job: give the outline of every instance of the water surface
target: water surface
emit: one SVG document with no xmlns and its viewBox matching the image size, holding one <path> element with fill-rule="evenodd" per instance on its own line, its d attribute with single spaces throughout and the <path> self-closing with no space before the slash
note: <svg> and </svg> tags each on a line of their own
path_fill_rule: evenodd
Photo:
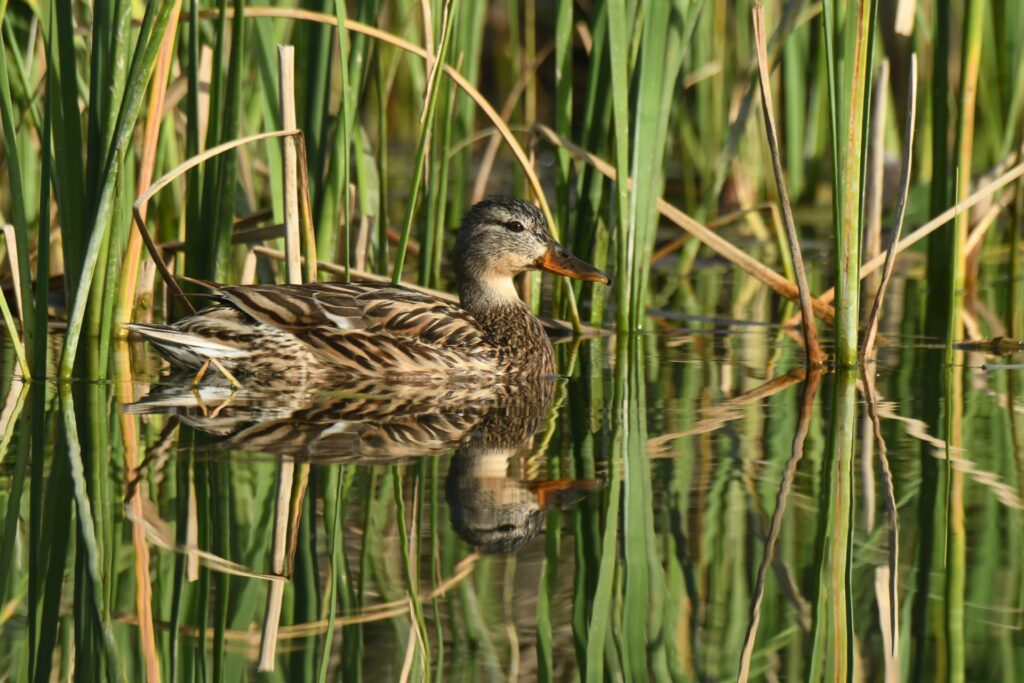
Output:
<svg viewBox="0 0 1024 683">
<path fill-rule="evenodd" d="M 971 680 L 1019 680 L 1024 673 L 1024 549 L 1022 541 L 1024 371 L 994 367 L 1022 359 L 961 350 L 948 369 L 941 345 L 889 339 L 871 373 L 806 373 L 797 344 L 775 327 L 685 319 L 663 322 L 657 335 L 600 338 L 557 346 L 564 378 L 521 386 L 279 386 L 233 392 L 216 379 L 196 393 L 180 378 L 162 377 L 160 364 L 145 346 L 114 348 L 115 382 L 28 391 L 7 372 L 0 455 L 0 502 L 15 530 L 0 621 L 0 667 L 14 680 L 67 678 L 70 673 L 130 680 L 377 680 L 610 679 L 621 680 L 820 679 L 856 670 L 863 680 L 941 680 L 960 669 Z M 29 662 L 34 647 L 47 656 Z"/>
</svg>

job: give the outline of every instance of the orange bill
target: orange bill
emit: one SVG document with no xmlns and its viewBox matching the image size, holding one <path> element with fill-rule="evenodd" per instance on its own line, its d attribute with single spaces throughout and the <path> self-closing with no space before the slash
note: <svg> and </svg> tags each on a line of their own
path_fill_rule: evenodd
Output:
<svg viewBox="0 0 1024 683">
<path fill-rule="evenodd" d="M 530 482 L 529 487 L 537 496 L 539 507 L 545 508 L 551 505 L 559 505 L 571 502 L 572 498 L 568 494 L 598 489 L 601 485 L 600 480 L 592 479 L 559 479 L 555 480 L 549 480 Z"/>
<path fill-rule="evenodd" d="M 610 278 L 603 272 L 591 265 L 575 257 L 559 244 L 553 242 L 545 254 L 541 257 L 534 261 L 534 266 L 538 269 L 588 282 L 601 282 L 605 284 L 610 284 Z"/>
</svg>

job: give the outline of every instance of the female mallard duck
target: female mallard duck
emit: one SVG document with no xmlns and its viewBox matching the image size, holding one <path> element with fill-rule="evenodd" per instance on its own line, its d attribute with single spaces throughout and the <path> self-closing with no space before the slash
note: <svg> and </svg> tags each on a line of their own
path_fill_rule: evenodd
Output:
<svg viewBox="0 0 1024 683">
<path fill-rule="evenodd" d="M 173 365 L 198 370 L 214 359 L 232 373 L 268 378 L 298 371 L 316 376 L 343 375 L 358 377 L 446 377 L 462 375 L 552 374 L 555 369 L 552 347 L 542 326 L 517 295 L 512 278 L 523 271 L 539 269 L 587 281 L 609 283 L 607 275 L 571 255 L 551 237 L 542 213 L 527 203 L 507 197 L 494 197 L 472 206 L 465 215 L 455 243 L 454 267 L 461 307 L 403 286 L 370 282 L 235 286 L 210 284 L 220 303 L 168 326 L 133 324 L 128 326 L 150 340 Z"/>
</svg>

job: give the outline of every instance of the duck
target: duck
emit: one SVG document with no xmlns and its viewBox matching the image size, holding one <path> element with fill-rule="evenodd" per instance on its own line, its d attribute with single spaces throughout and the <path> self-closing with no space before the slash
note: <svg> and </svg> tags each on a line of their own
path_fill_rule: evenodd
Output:
<svg viewBox="0 0 1024 683">
<path fill-rule="evenodd" d="M 402 285 L 377 282 L 230 285 L 204 282 L 216 304 L 168 325 L 129 323 L 128 329 L 141 335 L 174 367 L 202 373 L 211 362 L 235 376 L 269 378 L 293 375 L 409 380 L 417 378 L 503 376 L 549 376 L 555 373 L 554 351 L 543 326 L 519 296 L 512 280 L 522 272 L 540 270 L 588 282 L 611 283 L 606 273 L 574 256 L 553 238 L 543 214 L 530 203 L 507 196 L 492 196 L 470 207 L 460 223 L 453 255 L 454 277 L 460 305 Z"/>
</svg>

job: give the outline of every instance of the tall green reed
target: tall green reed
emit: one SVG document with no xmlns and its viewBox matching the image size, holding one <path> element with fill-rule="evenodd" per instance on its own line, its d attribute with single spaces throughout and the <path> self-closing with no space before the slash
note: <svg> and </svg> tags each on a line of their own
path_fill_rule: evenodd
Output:
<svg viewBox="0 0 1024 683">
<path fill-rule="evenodd" d="M 415 157 L 413 175 L 399 242 L 392 279 L 396 283 L 400 281 L 410 234 L 417 209 L 417 204 L 426 165 L 427 150 L 440 96 L 440 80 L 452 37 L 452 31 L 460 3 L 456 0 L 446 0 L 442 23 L 442 29 L 436 51 L 432 59 L 427 60 L 429 71 L 426 99 L 423 108 L 421 129 Z"/>
<path fill-rule="evenodd" d="M 608 2 L 568 3 L 518 19 L 506 38 L 486 3 L 463 3 L 453 16 L 446 64 L 498 102 L 521 64 L 495 53 L 529 56 L 555 39 L 554 81 L 546 64 L 512 117 L 517 131 L 551 118 L 559 135 L 615 162 L 620 181 L 614 187 L 592 168 L 573 170 L 568 149 L 557 147 L 554 175 L 556 225 L 581 256 L 612 265 L 621 284 L 615 292 L 618 327 L 640 329 L 649 301 L 717 316 L 722 312 L 701 303 L 729 299 L 729 291 L 693 271 L 702 247 L 694 240 L 672 267 L 649 263 L 651 247 L 669 235 L 651 206 L 662 196 L 709 218 L 730 201 L 715 186 L 738 187 L 741 210 L 765 196 L 768 173 L 759 136 L 745 125 L 742 103 L 750 101 L 751 47 L 731 22 L 746 11 L 712 3 Z M 168 3 L 136 8 L 110 2 L 97 4 L 94 16 L 115 26 L 108 34 L 78 3 L 53 2 L 39 10 L 40 37 L 31 43 L 24 8 L 5 5 L 0 47 L 0 106 L 4 128 L 2 209 L 16 230 L 27 364 L 33 377 L 45 377 L 50 212 L 57 211 L 73 326 L 64 357 L 66 372 L 88 336 L 111 334 L 110 296 L 121 286 L 112 271 L 122 251 L 138 153 L 131 137 Z M 411 263 L 417 245 L 423 282 L 444 285 L 445 226 L 463 212 L 479 149 L 471 140 L 489 124 L 447 74 L 436 74 L 433 126 L 420 122 L 430 74 L 402 52 L 352 29 L 311 40 L 299 87 L 310 95 L 304 120 L 322 259 L 350 264 L 359 258 L 355 218 L 376 210 L 371 267 L 387 272 L 389 212 L 414 212 L 399 258 Z M 810 204 L 831 190 L 841 286 L 838 362 L 856 347 L 862 153 L 872 61 L 883 52 L 896 61 L 896 50 L 871 36 L 888 31 L 871 2 L 811 4 L 771 2 L 767 14 L 781 18 L 769 46 L 769 59 L 782 58 L 780 139 L 802 236 L 826 235 L 828 224 Z M 1019 147 L 1022 101 L 1020 7 L 1002 2 L 973 17 L 979 4 L 936 3 L 934 38 L 925 22 L 910 38 L 932 57 L 921 87 L 933 103 L 917 146 L 923 162 L 912 195 L 931 193 L 930 208 L 912 196 L 908 220 L 919 220 L 970 194 L 973 179 Z M 221 2 L 212 12 L 190 2 L 174 61 L 184 99 L 151 115 L 163 117 L 158 167 L 162 170 L 220 140 L 276 125 L 272 79 L 255 78 L 278 40 L 297 35 L 297 17 L 267 19 L 243 2 Z M 651 674 L 657 664 L 641 655 L 644 636 L 617 633 L 614 610 L 656 632 L 636 606 L 656 596 L 657 577 L 641 575 L 651 508 L 634 452 L 645 448 L 635 415 L 620 447 L 619 488 L 642 493 L 572 519 L 577 534 L 577 575 L 580 600 L 572 606 L 580 653 L 592 652 L 595 670 L 606 667 L 612 642 L 625 648 L 609 670 Z M 67 531 L 76 512 L 69 464 L 59 457 L 48 474 L 41 469 L 48 453 L 61 452 L 69 436 L 53 431 L 45 391 L 33 389 L 29 399 L 34 434 L 60 436 L 35 438 L 13 459 L 22 487 L 29 486 L 31 629 L 35 630 L 31 669 L 48 679 L 61 618 L 62 580 L 75 546 Z M 185 261 L 193 275 L 235 279 L 242 249 L 231 245 L 234 214 L 280 205 L 274 151 L 255 151 L 188 175 L 186 195 L 163 198 L 154 207 L 159 241 L 172 243 L 185 223 Z M 934 630 L 927 611 L 936 550 L 946 542 L 945 478 L 926 445 L 921 455 L 921 496 L 938 507 L 922 504 L 919 553 L 911 561 L 921 577 L 912 629 Z M 353 5 L 318 3 L 316 8 L 342 23 L 349 17 L 423 45 L 422 3 L 383 1 Z M 696 547 L 680 531 L 670 542 L 676 555 L 664 572 L 672 594 L 699 604 L 707 587 L 702 571 L 732 576 L 749 559 L 730 547 L 703 568 L 688 564 Z M 114 439 L 107 424 L 76 415 L 89 503 L 109 504 L 117 499 L 101 459 Z M 928 328 L 946 337 L 955 309 L 941 293 L 967 254 L 952 252 L 951 231 L 931 240 L 929 301 L 940 302 Z M 205 624 L 212 584 L 229 591 L 226 605 L 241 600 L 234 584 L 205 575 L 202 587 L 185 586 L 183 561 L 166 583 L 179 587 L 173 620 Z M 416 191 L 424 201 L 407 203 L 409 151 L 428 135 L 433 139 Z M 672 470 L 677 517 L 687 512 L 690 478 L 708 474 L 692 462 Z M 715 472 L 714 505 L 740 520 L 730 471 Z M 602 434 L 579 436 L 578 468 L 592 472 L 601 465 Z M 967 80 L 952 94 L 948 74 L 969 72 L 976 68 L 977 117 L 963 118 Z M 498 650 L 478 608 L 465 608 L 475 644 L 492 655 Z M 693 368 L 678 368 L 665 392 L 687 393 L 703 379 Z M 952 48 L 959 41 L 961 7 L 968 9 L 964 45 L 976 47 L 978 26 L 984 31 L 980 54 L 966 58 Z M 212 631 L 245 616 L 218 602 L 217 622 L 202 637 L 203 648 L 217 640 Z M 226 492 L 225 474 L 201 465 L 204 491 Z M 97 343 L 89 352 L 91 377 L 102 376 L 110 352 Z M 97 517 L 95 534 L 100 548 L 118 535 L 117 522 Z M 1009 267 L 1019 273 L 1019 230 L 993 231 L 1013 249 Z M 490 188 L 523 187 L 519 170 L 508 180 L 503 156 Z M 737 244 L 758 232 L 752 221 L 719 229 Z M 606 314 L 602 292 L 593 292 L 589 320 L 600 323 Z M 698 654 L 716 651 L 693 628 L 685 642 Z M 208 659 L 180 646 L 189 659 L 180 665 L 204 674 Z M 371 538 L 364 565 L 384 567 L 383 551 Z M 215 53 L 209 93 L 199 66 L 210 49 Z M 259 258 L 259 280 L 281 279 L 275 265 Z M 759 320 L 777 320 L 777 309 L 740 309 Z M 714 451 L 685 443 L 678 451 L 709 459 Z M 778 257 L 757 238 L 750 246 L 767 262 Z M 615 534 L 629 529 L 626 568 Z M 754 653 L 755 668 L 785 635 Z M 799 638 L 786 641 L 792 660 L 800 659 Z M 654 518 L 674 529 L 690 529 L 685 521 Z M 82 656 L 104 658 L 97 639 Z M 1000 253 L 991 235 L 982 246 L 996 259 Z M 962 212 L 954 230 L 962 237 L 969 222 Z M 958 130 L 957 152 L 948 145 L 951 127 Z M 308 609 L 309 595 L 296 597 L 296 610 Z M 18 529 L 19 506 L 4 521 Z M 432 2 L 433 19 L 443 17 L 442 2 Z M 100 599 L 111 600 L 112 584 L 100 587 Z M 734 605 L 717 615 L 746 615 Z M 349 187 L 354 181 L 358 201 L 350 206 Z M 940 433 L 941 414 L 926 419 Z M 1020 319 L 1012 302 L 1006 317 Z M 216 514 L 204 499 L 207 520 Z M 172 135 L 183 124 L 183 142 Z"/>
<path fill-rule="evenodd" d="M 764 158 L 745 126 L 751 93 L 750 44 L 728 52 L 707 45 L 722 38 L 731 13 L 719 7 L 707 12 L 703 2 L 637 5 L 610 1 L 579 9 L 561 2 L 553 15 L 514 16 L 514 55 L 538 54 L 549 31 L 555 38 L 556 64 L 553 110 L 545 110 L 544 81 L 526 87 L 528 104 L 513 116 L 530 119 L 553 116 L 559 134 L 615 161 L 619 176 L 634 180 L 609 189 L 593 171 L 578 172 L 573 193 L 568 153 L 558 148 L 556 224 L 568 223 L 568 238 L 584 257 L 615 263 L 618 327 L 639 328 L 648 302 L 649 258 L 660 221 L 650 204 L 667 188 L 685 198 L 704 194 L 703 209 L 713 210 L 718 182 L 707 176 L 740 182 L 740 168 L 756 194 L 765 188 Z M 135 150 L 123 147 L 126 133 L 133 125 L 171 2 L 154 6 L 133 26 L 126 6 L 101 3 L 94 16 L 111 20 L 114 32 L 96 33 L 97 22 L 80 26 L 74 3 L 59 2 L 40 24 L 46 47 L 53 52 L 52 87 L 34 101 L 20 65 L 6 87 L 14 96 L 8 118 L 27 112 L 20 126 L 5 125 L 5 132 L 39 132 L 43 113 L 51 111 L 53 148 L 62 172 L 53 182 L 64 242 L 63 262 L 73 301 L 69 351 L 83 334 L 78 321 L 90 310 L 86 335 L 106 334 L 120 316 L 110 314 L 111 293 L 121 285 L 113 273 L 124 244 L 124 222 L 117 217 L 131 193 L 108 192 L 114 169 L 123 181 L 131 176 Z M 385 258 L 388 205 L 403 195 L 388 191 L 388 145 L 405 142 L 421 107 L 398 109 L 395 103 L 412 92 L 439 94 L 438 115 L 426 138 L 454 146 L 474 136 L 476 115 L 463 96 L 428 87 L 427 76 L 359 31 L 324 32 L 310 28 L 312 39 L 303 58 L 311 68 L 298 76 L 310 97 L 303 107 L 312 171 L 310 177 L 322 257 L 350 263 L 349 248 L 374 249 L 376 269 Z M 866 102 L 879 22 L 873 1 L 848 8 L 830 1 L 801 13 L 795 2 L 769 3 L 782 17 L 769 45 L 771 55 L 783 55 L 785 116 L 781 136 L 787 171 L 799 197 L 807 170 L 833 159 L 835 242 L 841 294 L 837 358 L 843 363 L 854 346 L 859 232 Z M 259 120 L 260 98 L 243 98 L 239 85 L 254 75 L 247 54 L 264 63 L 274 35 L 286 35 L 311 17 L 281 8 L 269 34 L 263 8 L 221 1 L 213 13 L 191 5 L 177 60 L 184 74 L 185 154 L 241 133 Z M 238 161 L 228 156 L 188 180 L 185 251 L 191 274 L 230 279 L 238 252 L 230 246 L 232 216 L 240 203 L 279 204 L 279 191 L 247 153 Z M 465 206 L 464 188 L 473 145 L 461 145 L 451 157 L 434 151 L 424 157 L 432 182 L 410 184 L 430 195 L 419 222 L 426 253 L 421 259 L 421 281 L 437 284 L 447 240 L 443 229 Z M 984 70 L 977 90 L 992 112 L 982 125 L 976 167 L 1012 150 L 1012 132 L 1021 115 L 1024 87 L 1011 68 L 1021 60 L 1020 42 L 1002 30 L 980 58 L 993 73 L 1007 75 L 1005 95 Z M 489 20 L 480 6 L 453 13 L 452 50 L 444 61 L 474 83 L 491 53 L 483 48 Z M 944 69 L 958 58 L 948 50 L 950 27 L 944 11 L 937 12 L 936 65 L 927 87 L 934 95 L 931 138 L 920 152 L 936 177 L 944 174 Z M 26 151 L 24 134 L 4 141 L 29 162 L 24 170 L 8 164 L 11 198 L 20 261 L 32 247 L 35 197 L 22 197 L 25 187 L 39 193 L 38 165 Z M 413 3 L 361 3 L 354 17 L 418 41 L 422 10 Z M 360 214 L 373 217 L 378 229 L 355 245 L 349 187 L 354 179 Z M 208 113 L 198 74 L 204 47 L 213 47 Z M 27 36 L 18 18 L 4 17 L 5 54 L 17 52 L 7 42 Z M 738 112 L 725 111 L 715 89 L 743 94 Z M 1000 7 L 986 22 L 1011 21 L 1020 10 Z M 98 37 L 84 48 L 74 36 L 85 27 Z M 102 375 L 109 351 L 101 348 L 92 375 Z M 433 3 L 434 35 L 444 14 L 444 3 Z M 19 269 L 23 293 L 34 278 L 30 267 Z M 938 188 L 933 191 L 933 212 L 949 203 Z M 824 117 L 831 127 L 831 150 L 821 143 Z M 602 318 L 602 294 L 595 293 L 592 321 Z M 807 41 L 815 23 L 823 29 L 822 45 Z M 403 134 L 387 136 L 389 109 Z M 680 261 L 681 274 L 698 252 L 690 246 Z M 334 21 L 351 18 L 346 7 L 334 3 Z M 571 84 L 581 65 L 589 70 L 587 83 Z M 500 82 L 515 66 L 495 61 Z M 76 295 L 79 284 L 97 289 L 88 299 Z M 383 192 L 370 191 L 375 166 Z M 119 143 L 127 154 L 123 163 L 112 151 Z M 75 353 L 68 353 L 62 370 L 66 376 Z M 171 120 L 174 108 L 151 114 Z M 273 272 L 260 259 L 261 278 Z M 164 221 L 163 241 L 175 233 Z M 168 219 L 179 210 L 167 199 Z M 410 225 L 406 242 L 418 234 Z M 160 149 L 177 147 L 165 139 Z"/>
<path fill-rule="evenodd" d="M 17 254 L 8 254 L 9 259 L 18 261 L 22 299 L 20 303 L 26 337 L 24 346 L 19 338 L 13 317 L 5 297 L 0 306 L 8 333 L 11 338 L 23 375 L 31 377 L 31 371 L 24 347 L 28 346 L 31 352 L 36 349 L 30 340 L 39 333 L 34 323 L 35 313 L 35 302 L 30 298 L 32 274 L 28 257 L 28 227 L 19 146 L 15 134 L 17 129 L 11 97 L 4 37 L 0 34 L 0 122 L 4 130 L 4 144 L 6 148 L 7 172 L 10 185 L 10 199 L 12 218 L 17 244 Z M 42 181 L 49 181 L 45 171 Z M 41 194 L 47 196 L 48 186 Z"/>
<path fill-rule="evenodd" d="M 833 218 L 835 225 L 834 245 L 837 280 L 836 360 L 839 365 L 850 366 L 856 364 L 860 310 L 860 244 L 863 227 L 863 191 L 866 172 L 869 110 L 877 1 L 863 0 L 837 7 L 833 0 L 824 0 L 822 16 L 827 65 L 834 181 Z M 837 55 L 837 42 L 843 51 Z"/>
</svg>

